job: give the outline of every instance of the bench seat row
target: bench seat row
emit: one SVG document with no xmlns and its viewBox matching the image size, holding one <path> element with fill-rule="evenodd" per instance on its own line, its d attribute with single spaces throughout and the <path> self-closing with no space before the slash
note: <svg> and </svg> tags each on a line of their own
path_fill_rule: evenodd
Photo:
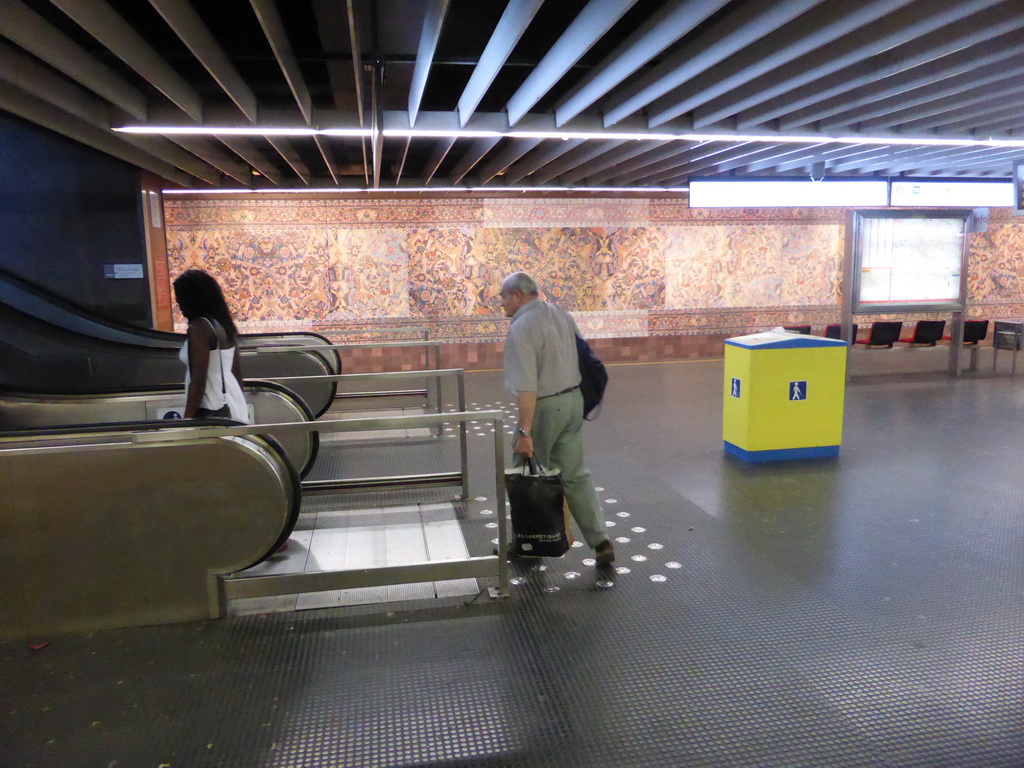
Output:
<svg viewBox="0 0 1024 768">
<path fill-rule="evenodd" d="M 917 322 L 911 335 L 902 337 L 904 323 L 900 321 L 877 321 L 872 323 L 867 337 L 863 339 L 856 339 L 860 327 L 856 324 L 852 325 L 855 343 L 869 347 L 879 347 L 892 348 L 895 343 L 904 343 L 914 346 L 935 346 L 939 340 L 950 341 L 950 336 L 944 334 L 946 326 L 946 320 L 922 320 Z M 990 320 L 966 320 L 964 324 L 964 345 L 977 345 L 987 337 Z M 841 334 L 841 324 L 829 324 L 825 330 L 824 337 L 839 339 Z M 811 334 L 811 325 L 782 326 L 789 331 L 805 334 Z"/>
</svg>

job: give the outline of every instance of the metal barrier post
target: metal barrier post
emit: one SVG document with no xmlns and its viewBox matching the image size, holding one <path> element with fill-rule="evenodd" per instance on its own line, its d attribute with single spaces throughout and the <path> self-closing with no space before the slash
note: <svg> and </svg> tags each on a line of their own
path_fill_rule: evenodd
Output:
<svg viewBox="0 0 1024 768">
<path fill-rule="evenodd" d="M 499 586 L 496 591 L 491 590 L 491 597 L 507 597 L 509 593 L 509 583 L 507 554 L 508 546 L 508 530 L 505 487 L 504 424 L 503 418 L 493 418 L 492 423 L 494 430 L 496 510 L 498 526 L 498 572 Z"/>
<path fill-rule="evenodd" d="M 460 433 L 459 437 L 460 441 L 460 450 L 461 462 L 463 469 L 463 498 L 469 499 L 468 474 L 468 463 L 467 422 L 461 421 L 459 427 Z M 460 412 L 465 412 L 465 404 L 466 406 L 464 372 L 459 368 L 460 372 L 457 378 L 457 410 Z"/>
</svg>

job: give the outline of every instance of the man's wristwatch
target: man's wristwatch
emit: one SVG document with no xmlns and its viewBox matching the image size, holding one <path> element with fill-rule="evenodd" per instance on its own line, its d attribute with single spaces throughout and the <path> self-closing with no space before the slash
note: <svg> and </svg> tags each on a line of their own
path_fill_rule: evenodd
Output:
<svg viewBox="0 0 1024 768">
<path fill-rule="evenodd" d="M 530 432 L 521 428 L 520 427 L 517 431 L 520 436 L 528 437 L 530 436 Z"/>
</svg>

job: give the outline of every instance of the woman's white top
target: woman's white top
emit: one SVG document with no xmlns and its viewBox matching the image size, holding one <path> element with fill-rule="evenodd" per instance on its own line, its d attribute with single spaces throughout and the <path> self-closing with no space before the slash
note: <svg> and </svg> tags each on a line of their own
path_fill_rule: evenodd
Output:
<svg viewBox="0 0 1024 768">
<path fill-rule="evenodd" d="M 236 346 L 219 349 L 211 349 L 205 389 L 200 407 L 216 411 L 226 404 L 230 407 L 231 419 L 244 423 L 250 423 L 248 406 L 240 384 L 232 370 Z M 187 393 L 191 378 L 188 353 L 188 341 L 186 340 L 179 354 L 179 359 L 186 365 L 185 388 Z"/>
</svg>

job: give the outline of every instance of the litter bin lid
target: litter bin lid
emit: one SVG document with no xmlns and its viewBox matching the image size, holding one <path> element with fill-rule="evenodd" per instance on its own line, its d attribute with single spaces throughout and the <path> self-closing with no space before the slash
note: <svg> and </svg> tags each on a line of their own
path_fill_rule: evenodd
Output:
<svg viewBox="0 0 1024 768">
<path fill-rule="evenodd" d="M 752 349 L 799 348 L 839 346 L 844 348 L 848 344 L 842 340 L 772 330 L 725 339 L 725 344 Z"/>
</svg>

